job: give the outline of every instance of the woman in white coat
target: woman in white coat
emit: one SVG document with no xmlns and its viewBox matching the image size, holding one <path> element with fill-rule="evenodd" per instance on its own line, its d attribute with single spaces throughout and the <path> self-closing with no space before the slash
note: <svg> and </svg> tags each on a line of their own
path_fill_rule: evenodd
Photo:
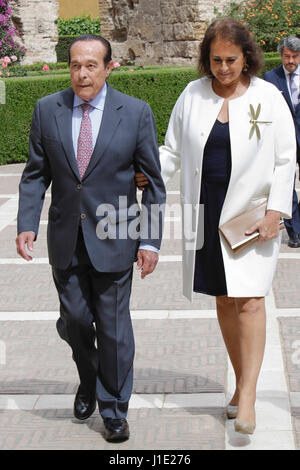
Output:
<svg viewBox="0 0 300 470">
<path fill-rule="evenodd" d="M 252 434 L 255 428 L 255 413 L 256 385 L 264 354 L 266 327 L 265 297 L 271 286 L 280 247 L 279 219 L 291 217 L 292 196 L 296 157 L 295 131 L 291 115 L 284 99 L 276 87 L 256 77 L 262 63 L 260 50 L 245 26 L 230 18 L 222 18 L 209 25 L 200 47 L 199 71 L 204 72 L 205 77 L 190 83 L 181 94 L 172 112 L 164 145 L 160 149 L 162 173 L 165 183 L 180 169 L 181 175 L 181 200 L 183 207 L 183 294 L 191 300 L 193 291 L 215 296 L 218 319 L 227 350 L 236 375 L 236 390 L 227 408 L 228 418 L 236 418 L 235 431 Z M 236 256 L 218 233 L 218 226 L 252 208 L 267 200 L 266 214 L 249 232 L 259 231 L 259 240 Z M 204 204 L 204 244 L 202 248 L 197 243 L 203 225 L 199 216 L 199 201 Z M 258 113 L 257 122 L 258 131 L 250 132 L 253 125 L 250 106 Z M 141 173 L 137 181 L 141 187 L 144 181 Z"/>
</svg>

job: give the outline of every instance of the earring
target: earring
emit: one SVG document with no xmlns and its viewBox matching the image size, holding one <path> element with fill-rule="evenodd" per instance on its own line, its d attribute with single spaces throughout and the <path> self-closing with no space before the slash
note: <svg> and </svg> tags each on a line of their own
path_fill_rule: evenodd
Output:
<svg viewBox="0 0 300 470">
<path fill-rule="evenodd" d="M 244 73 L 245 72 L 248 70 L 248 66 L 249 67 L 247 63 L 245 63 L 243 69 Z"/>
</svg>

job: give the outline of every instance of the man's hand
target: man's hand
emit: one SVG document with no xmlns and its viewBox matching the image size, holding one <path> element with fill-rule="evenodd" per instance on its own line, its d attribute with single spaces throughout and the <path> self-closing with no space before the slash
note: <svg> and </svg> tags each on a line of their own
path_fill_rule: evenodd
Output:
<svg viewBox="0 0 300 470">
<path fill-rule="evenodd" d="M 32 257 L 28 255 L 26 250 L 25 247 L 27 245 L 28 250 L 32 252 L 33 250 L 33 244 L 35 237 L 35 233 L 28 231 L 24 232 L 21 232 L 16 239 L 17 253 L 23 258 L 28 261 L 32 260 Z"/>
<path fill-rule="evenodd" d="M 146 176 L 141 172 L 136 172 L 135 174 L 135 178 L 136 186 L 137 186 L 139 190 L 144 191 L 145 187 L 149 184 L 149 182 Z"/>
<path fill-rule="evenodd" d="M 153 251 L 140 249 L 138 252 L 138 257 L 137 268 L 142 270 L 141 271 L 141 278 L 144 279 L 146 275 L 151 274 L 154 270 L 157 264 L 158 260 L 158 253 L 157 253 Z"/>
</svg>

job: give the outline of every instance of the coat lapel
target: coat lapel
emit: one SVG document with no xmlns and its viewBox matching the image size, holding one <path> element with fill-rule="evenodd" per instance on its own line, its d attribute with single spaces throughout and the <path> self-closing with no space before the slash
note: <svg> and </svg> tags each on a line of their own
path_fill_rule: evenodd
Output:
<svg viewBox="0 0 300 470">
<path fill-rule="evenodd" d="M 108 85 L 107 94 L 103 114 L 100 130 L 96 142 L 92 156 L 84 176 L 83 179 L 87 177 L 99 162 L 113 135 L 121 119 L 119 112 L 123 105 L 120 101 L 119 95 Z M 60 95 L 60 99 L 58 101 L 58 110 L 55 116 L 61 141 L 68 161 L 71 168 L 78 179 L 81 180 L 78 167 L 74 153 L 72 131 L 72 121 L 74 94 L 72 88 L 70 88 Z"/>
<path fill-rule="evenodd" d="M 105 151 L 114 134 L 116 129 L 119 124 L 121 119 L 119 111 L 123 106 L 122 102 L 120 100 L 120 95 L 115 92 L 108 84 L 107 87 L 107 94 L 100 128 L 92 156 L 84 176 L 83 179 L 85 179 L 92 171 L 99 162 Z"/>
<path fill-rule="evenodd" d="M 295 110 L 292 102 L 291 99 L 287 84 L 286 78 L 283 67 L 282 65 L 278 70 L 278 75 L 279 88 L 282 92 L 288 104 L 293 115 L 295 115 Z"/>
<path fill-rule="evenodd" d="M 61 141 L 68 161 L 76 177 L 80 180 L 80 176 L 78 167 L 74 153 L 72 131 L 72 122 L 73 106 L 74 94 L 72 88 L 68 88 L 61 96 L 61 100 L 58 103 L 59 108 L 55 116 Z"/>
</svg>

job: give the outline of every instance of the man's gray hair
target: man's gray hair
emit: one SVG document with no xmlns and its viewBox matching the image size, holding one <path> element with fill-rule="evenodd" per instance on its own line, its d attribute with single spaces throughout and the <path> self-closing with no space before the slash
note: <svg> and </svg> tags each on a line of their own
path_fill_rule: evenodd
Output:
<svg viewBox="0 0 300 470">
<path fill-rule="evenodd" d="M 291 36 L 284 38 L 279 44 L 277 49 L 279 54 L 282 55 L 284 47 L 294 52 L 300 52 L 300 38 L 299 38 L 295 36 Z"/>
</svg>

